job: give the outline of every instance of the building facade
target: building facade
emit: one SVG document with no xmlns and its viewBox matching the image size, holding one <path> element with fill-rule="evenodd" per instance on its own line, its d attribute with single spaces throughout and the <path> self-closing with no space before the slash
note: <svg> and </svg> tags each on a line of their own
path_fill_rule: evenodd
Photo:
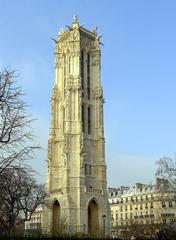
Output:
<svg viewBox="0 0 176 240">
<path fill-rule="evenodd" d="M 135 225 L 148 226 L 148 232 L 155 231 L 163 226 L 172 224 L 176 219 L 176 191 L 170 186 L 169 182 L 163 179 L 157 178 L 156 180 L 156 184 L 148 184 L 136 183 L 136 185 L 132 187 L 109 188 L 109 200 L 111 211 L 112 231 L 116 232 L 116 234 L 121 234 L 129 230 L 131 226 L 135 227 Z M 146 226 L 143 230 L 147 230 Z"/>
<path fill-rule="evenodd" d="M 30 216 L 29 215 L 30 220 L 25 222 L 25 235 L 29 235 L 33 234 L 33 235 L 37 234 L 35 235 L 40 235 L 42 233 L 42 229 L 43 215 L 44 207 L 45 206 L 41 205 L 37 207 L 34 213 Z"/>
<path fill-rule="evenodd" d="M 91 31 L 86 29 L 78 23 L 77 17 L 74 17 L 72 25 L 67 27 L 67 31 L 61 30 L 58 37 L 55 41 L 55 82 L 52 90 L 51 105 L 51 125 L 48 146 L 48 163 L 47 188 L 49 196 L 46 201 L 46 205 L 43 218 L 42 228 L 45 233 L 56 234 L 62 231 L 67 232 L 82 232 L 92 234 L 109 233 L 109 222 L 110 212 L 108 199 L 106 173 L 105 154 L 105 146 L 103 116 L 103 93 L 100 78 L 100 41 L 95 28 Z"/>
</svg>

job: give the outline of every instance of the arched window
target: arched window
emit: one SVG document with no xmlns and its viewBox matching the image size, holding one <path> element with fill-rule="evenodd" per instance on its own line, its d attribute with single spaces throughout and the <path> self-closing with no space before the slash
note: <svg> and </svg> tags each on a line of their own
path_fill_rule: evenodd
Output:
<svg viewBox="0 0 176 240">
<path fill-rule="evenodd" d="M 91 134 L 91 109 L 92 108 L 88 107 L 88 134 Z"/>
<path fill-rule="evenodd" d="M 81 76 L 81 82 L 82 92 L 82 96 L 84 96 L 84 53 L 82 49 L 81 52 L 80 64 Z"/>
<path fill-rule="evenodd" d="M 60 205 L 58 201 L 56 200 L 53 205 L 52 218 L 52 231 L 53 235 L 55 235 L 59 234 L 60 226 Z"/>
<path fill-rule="evenodd" d="M 82 110 L 81 114 L 82 122 L 82 132 L 85 132 L 85 126 L 84 113 L 84 106 L 82 104 Z"/>
<path fill-rule="evenodd" d="M 99 215 L 98 206 L 95 200 L 93 199 L 92 199 L 89 204 L 88 207 L 88 233 L 91 234 L 98 234 L 99 232 Z"/>
<path fill-rule="evenodd" d="M 88 52 L 87 57 L 87 96 L 89 100 L 90 98 L 90 55 Z"/>
</svg>

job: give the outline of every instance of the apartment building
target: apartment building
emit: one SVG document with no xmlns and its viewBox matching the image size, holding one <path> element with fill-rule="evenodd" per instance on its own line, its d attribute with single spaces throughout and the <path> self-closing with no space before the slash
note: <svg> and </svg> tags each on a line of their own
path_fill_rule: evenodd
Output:
<svg viewBox="0 0 176 240">
<path fill-rule="evenodd" d="M 129 227 L 133 225 L 148 226 L 152 226 L 152 229 L 158 230 L 161 226 L 171 224 L 176 220 L 176 190 L 171 186 L 167 180 L 159 178 L 156 178 L 155 184 L 149 184 L 137 183 L 132 187 L 126 187 L 122 186 L 117 188 L 109 188 L 109 201 L 111 210 L 112 230 L 113 231 L 120 233 L 123 231 L 127 231 Z"/>
</svg>

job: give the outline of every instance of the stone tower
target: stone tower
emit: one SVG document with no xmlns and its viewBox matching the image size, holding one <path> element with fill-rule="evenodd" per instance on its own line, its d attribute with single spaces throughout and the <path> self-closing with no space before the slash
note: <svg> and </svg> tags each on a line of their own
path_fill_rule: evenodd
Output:
<svg viewBox="0 0 176 240">
<path fill-rule="evenodd" d="M 50 233 L 56 234 L 62 231 L 67 232 L 82 232 L 92 234 L 108 233 L 110 220 L 109 215 L 110 214 L 108 201 L 105 158 L 103 116 L 103 93 L 100 78 L 100 42 L 95 28 L 91 31 L 84 28 L 78 23 L 77 17 L 74 17 L 72 25 L 67 27 L 66 32 L 62 29 L 59 33 L 58 37 L 55 41 L 55 82 L 52 90 L 51 105 L 51 123 L 50 134 L 48 144 L 48 168 L 47 185 L 49 196 L 47 202 L 48 207 L 45 213 L 43 227 Z"/>
</svg>

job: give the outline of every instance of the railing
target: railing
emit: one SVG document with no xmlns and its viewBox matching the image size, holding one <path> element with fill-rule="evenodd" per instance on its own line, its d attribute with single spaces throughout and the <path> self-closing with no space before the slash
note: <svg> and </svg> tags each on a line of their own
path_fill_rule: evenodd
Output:
<svg viewBox="0 0 176 240">
<path fill-rule="evenodd" d="M 85 190 L 86 193 L 92 193 L 101 195 L 105 195 L 104 194 L 103 190 L 99 189 L 95 189 L 90 187 L 86 187 Z"/>
</svg>

